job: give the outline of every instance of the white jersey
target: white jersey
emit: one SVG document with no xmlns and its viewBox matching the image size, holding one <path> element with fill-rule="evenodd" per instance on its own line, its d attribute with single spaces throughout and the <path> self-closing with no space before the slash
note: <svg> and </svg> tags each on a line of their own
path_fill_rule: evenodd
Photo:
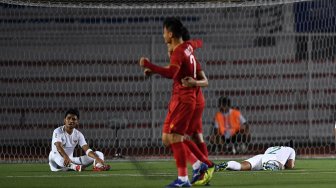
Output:
<svg viewBox="0 0 336 188">
<path fill-rule="evenodd" d="M 52 152 L 58 152 L 55 143 L 57 142 L 61 142 L 64 150 L 69 157 L 73 157 L 73 153 L 76 146 L 79 144 L 80 148 L 81 147 L 87 144 L 85 140 L 84 136 L 81 132 L 76 129 L 73 129 L 73 131 L 71 135 L 70 135 L 65 131 L 64 126 L 62 126 L 57 128 L 53 131 L 52 142 Z"/>
<path fill-rule="evenodd" d="M 266 150 L 264 154 L 260 154 L 252 157 L 246 160 L 245 161 L 249 162 L 251 165 L 251 170 L 263 170 L 263 163 L 268 161 L 271 160 L 275 160 L 279 162 L 284 166 L 289 159 L 295 160 L 295 151 L 294 149 L 290 147 L 280 146 L 273 146 L 275 147 L 270 147 Z"/>
<path fill-rule="evenodd" d="M 287 161 L 288 160 L 290 159 L 295 160 L 296 154 L 294 149 L 290 147 L 282 146 L 273 146 L 275 147 L 270 147 L 265 151 L 264 155 L 273 156 L 274 154 L 275 159 L 283 165 L 285 165 Z"/>
</svg>

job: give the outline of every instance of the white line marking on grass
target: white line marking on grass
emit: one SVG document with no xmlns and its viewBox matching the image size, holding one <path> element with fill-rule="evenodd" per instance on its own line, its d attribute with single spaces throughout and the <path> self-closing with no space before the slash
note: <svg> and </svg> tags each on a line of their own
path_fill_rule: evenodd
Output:
<svg viewBox="0 0 336 188">
<path fill-rule="evenodd" d="M 28 176 L 6 176 L 6 178 L 61 178 L 78 177 L 105 177 L 116 176 L 120 176 L 139 177 L 156 177 L 158 176 L 163 177 L 167 177 L 176 176 L 176 174 L 171 173 L 156 173 L 154 174 L 145 174 L 147 175 L 139 174 L 76 174 L 58 175 L 46 175 Z"/>
<path fill-rule="evenodd" d="M 269 171 L 249 171 L 245 172 L 239 171 L 230 171 L 221 173 L 221 174 L 230 176 L 233 175 L 237 175 L 238 173 L 241 175 L 253 175 L 270 174 L 290 175 L 297 175 L 314 174 L 336 174 L 336 171 L 316 171 L 298 170 L 295 170 L 291 171 L 282 171 L 284 172 L 276 171 L 275 172 Z"/>
</svg>

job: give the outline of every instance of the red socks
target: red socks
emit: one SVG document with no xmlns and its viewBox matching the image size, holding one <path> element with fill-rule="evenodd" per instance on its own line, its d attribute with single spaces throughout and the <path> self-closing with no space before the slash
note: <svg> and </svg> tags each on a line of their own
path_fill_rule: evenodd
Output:
<svg viewBox="0 0 336 188">
<path fill-rule="evenodd" d="M 187 148 L 185 148 L 185 146 L 183 142 L 178 142 L 170 145 L 173 152 L 174 157 L 176 162 L 176 164 L 178 171 L 178 176 L 186 176 L 188 175 L 187 168 Z"/>
<path fill-rule="evenodd" d="M 209 166 L 209 167 L 213 166 L 213 163 L 207 159 L 207 157 L 202 153 L 194 142 L 189 140 L 184 140 L 184 143 L 197 158 L 198 159 Z"/>
<path fill-rule="evenodd" d="M 205 156 L 206 157 L 208 158 L 208 152 L 206 144 L 203 142 L 202 143 L 198 143 L 197 145 L 200 150 Z"/>
<path fill-rule="evenodd" d="M 185 145 L 186 150 L 187 154 L 187 158 L 188 162 L 192 165 L 198 161 L 197 157 L 190 151 L 189 147 L 188 147 Z"/>
</svg>

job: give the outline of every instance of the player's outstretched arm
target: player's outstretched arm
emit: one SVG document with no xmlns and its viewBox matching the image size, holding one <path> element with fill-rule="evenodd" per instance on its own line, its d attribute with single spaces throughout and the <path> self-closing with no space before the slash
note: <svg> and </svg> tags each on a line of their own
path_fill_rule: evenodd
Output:
<svg viewBox="0 0 336 188">
<path fill-rule="evenodd" d="M 145 61 L 149 61 L 149 59 L 145 57 L 141 57 L 139 63 L 140 67 L 145 68 L 144 66 L 145 62 Z"/>
<path fill-rule="evenodd" d="M 139 63 L 141 67 L 150 69 L 153 73 L 155 73 L 159 74 L 164 77 L 169 78 L 173 78 L 176 74 L 178 72 L 179 68 L 177 65 L 170 65 L 167 67 L 163 67 L 155 65 L 150 62 L 148 58 L 142 57 Z"/>
</svg>

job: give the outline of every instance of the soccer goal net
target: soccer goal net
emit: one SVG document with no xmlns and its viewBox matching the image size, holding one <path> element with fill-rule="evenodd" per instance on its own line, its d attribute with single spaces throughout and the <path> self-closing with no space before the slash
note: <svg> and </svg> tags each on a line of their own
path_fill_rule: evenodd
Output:
<svg viewBox="0 0 336 188">
<path fill-rule="evenodd" d="M 80 112 L 80 124 L 78 128 L 85 136 L 92 149 L 103 151 L 109 160 L 115 157 L 169 157 L 170 153 L 161 142 L 161 132 L 171 94 L 172 81 L 156 75 L 145 77 L 138 64 L 139 57 L 145 56 L 155 63 L 163 66 L 169 63 L 166 46 L 162 36 L 162 23 L 165 17 L 178 16 L 190 32 L 192 38 L 202 39 L 204 43 L 202 49 L 197 49 L 196 54 L 209 80 L 209 86 L 203 89 L 206 101 L 206 105 L 203 115 L 203 133 L 210 155 L 221 157 L 262 153 L 268 146 L 279 145 L 292 145 L 300 156 L 328 156 L 335 155 L 336 85 L 336 65 L 335 61 L 336 49 L 336 1 L 330 0 L 273 0 L 172 1 L 164 0 L 155 1 L 147 0 L 93 1 L 43 0 L 11 1 L 1 0 L 0 6 L 0 161 L 46 161 L 50 151 L 53 129 L 63 125 L 64 113 L 68 108 L 78 108 Z M 215 134 L 214 117 L 219 108 L 219 97 L 229 97 L 233 108 L 238 108 L 248 123 L 241 126 L 242 130 L 232 139 L 228 140 Z"/>
</svg>

